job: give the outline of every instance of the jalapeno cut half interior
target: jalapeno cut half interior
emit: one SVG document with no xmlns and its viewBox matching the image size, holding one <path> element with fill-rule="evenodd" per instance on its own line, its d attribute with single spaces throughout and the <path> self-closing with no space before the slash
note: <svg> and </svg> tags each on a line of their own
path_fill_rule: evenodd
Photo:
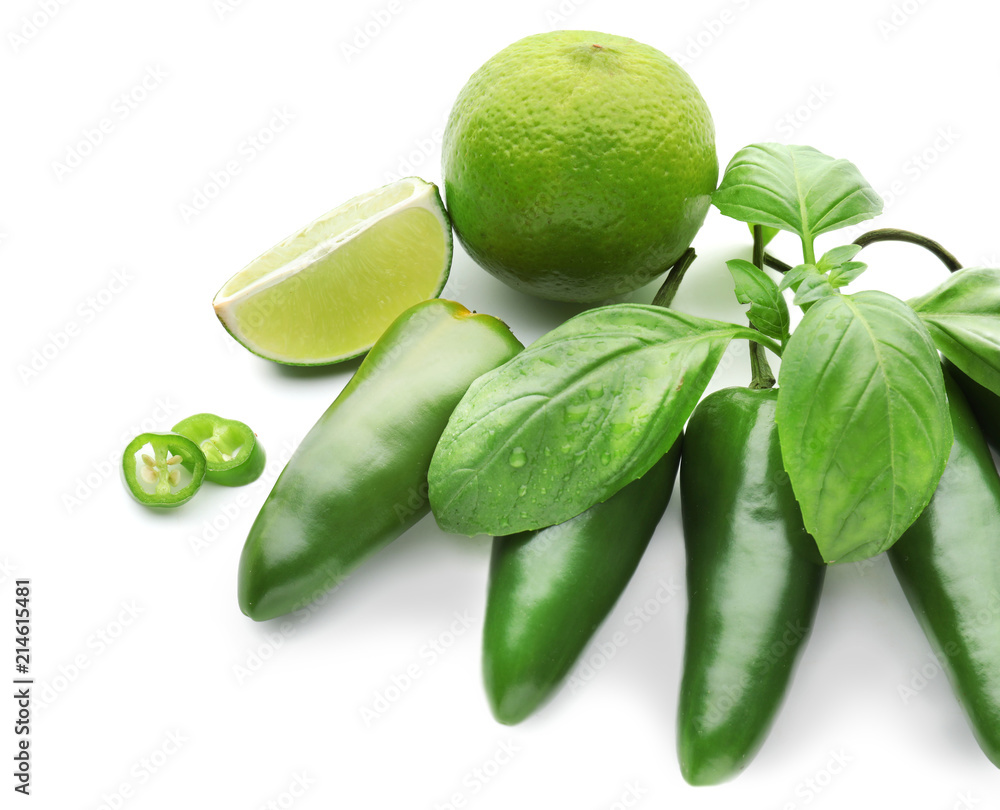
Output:
<svg viewBox="0 0 1000 810">
<path fill-rule="evenodd" d="M 266 462 L 265 452 L 252 429 L 243 422 L 223 418 L 211 413 L 201 413 L 189 417 L 177 423 L 171 430 L 195 442 L 206 458 L 207 469 L 206 476 L 209 481 L 228 486 L 240 486 L 256 480 L 263 472 Z"/>
<path fill-rule="evenodd" d="M 184 436 L 173 433 L 143 433 L 133 439 L 126 447 L 122 459 L 122 472 L 126 487 L 133 498 L 143 505 L 154 507 L 175 507 L 189 500 L 200 487 L 205 477 L 207 464 L 204 454 L 196 444 Z"/>
</svg>

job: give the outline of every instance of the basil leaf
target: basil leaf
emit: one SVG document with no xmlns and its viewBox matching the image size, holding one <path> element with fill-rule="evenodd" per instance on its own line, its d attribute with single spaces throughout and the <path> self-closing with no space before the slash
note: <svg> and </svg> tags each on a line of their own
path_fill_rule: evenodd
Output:
<svg viewBox="0 0 1000 810">
<path fill-rule="evenodd" d="M 949 279 L 927 294 L 908 302 L 926 324 L 934 341 L 942 353 L 971 378 L 1000 396 L 1000 269 L 984 268 L 966 268 L 952 274 Z"/>
<path fill-rule="evenodd" d="M 829 275 L 829 279 L 830 283 L 834 288 L 838 288 L 846 286 L 856 279 L 867 269 L 868 265 L 862 262 L 848 261 L 832 270 Z"/>
<path fill-rule="evenodd" d="M 723 214 L 741 221 L 761 224 L 793 232 L 810 244 L 817 235 L 869 219 L 881 213 L 883 204 L 881 199 L 864 178 L 854 164 L 842 159 L 834 159 L 811 147 L 766 143 L 746 146 L 734 156 L 727 168 L 721 184 L 712 196 L 712 201 Z"/>
<path fill-rule="evenodd" d="M 867 291 L 851 296 L 837 294 L 819 301 L 806 314 L 787 345 L 780 368 L 780 386 L 776 416 L 783 459 L 808 529 L 827 562 L 846 562 L 873 556 L 890 547 L 927 506 L 945 467 L 952 443 L 952 431 L 939 356 L 927 331 L 907 304 L 883 292 Z"/>
<path fill-rule="evenodd" d="M 818 268 L 812 264 L 807 263 L 797 265 L 785 273 L 779 285 L 779 290 L 784 290 L 790 288 L 794 291 L 797 291 L 803 280 L 809 275 L 819 273 Z"/>
<path fill-rule="evenodd" d="M 827 276 L 818 272 L 807 273 L 798 285 L 793 302 L 796 306 L 805 307 L 825 297 L 836 294 Z"/>
<path fill-rule="evenodd" d="M 862 248 L 862 245 L 848 244 L 834 248 L 824 253 L 817 263 L 818 269 L 823 272 L 828 272 L 852 260 Z"/>
<path fill-rule="evenodd" d="M 735 291 L 738 301 L 742 304 L 751 304 L 747 314 L 749 321 L 762 333 L 783 342 L 789 338 L 790 318 L 787 304 L 776 283 L 763 271 L 750 262 L 738 259 L 727 262 L 727 266 L 734 279 Z"/>
<path fill-rule="evenodd" d="M 458 534 L 507 534 L 559 524 L 604 500 L 651 468 L 672 445 L 705 389 L 732 338 L 750 338 L 780 352 L 768 338 L 746 327 L 700 319 L 660 307 L 632 304 L 618 304 L 585 311 L 545 335 L 506 364 L 476 380 L 454 411 L 434 454 L 429 471 L 429 499 L 440 527 Z"/>
</svg>

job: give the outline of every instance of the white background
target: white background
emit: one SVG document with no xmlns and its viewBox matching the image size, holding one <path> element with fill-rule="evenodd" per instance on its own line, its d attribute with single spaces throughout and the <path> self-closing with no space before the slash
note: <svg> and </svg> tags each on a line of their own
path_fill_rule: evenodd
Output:
<svg viewBox="0 0 1000 810">
<path fill-rule="evenodd" d="M 679 777 L 674 738 L 685 607 L 678 498 L 674 499 L 632 583 L 594 642 L 628 637 L 598 672 L 576 671 L 584 687 L 564 690 L 540 713 L 514 729 L 493 722 L 480 683 L 478 652 L 490 540 L 447 537 L 428 519 L 358 572 L 320 607 L 291 620 L 254 624 L 238 611 L 235 592 L 237 560 L 247 531 L 281 464 L 356 367 L 296 372 L 252 356 L 227 337 L 209 305 L 223 281 L 270 245 L 337 204 L 406 173 L 439 182 L 439 134 L 454 98 L 474 68 L 524 35 L 554 28 L 583 28 L 636 37 L 683 61 L 715 114 L 721 165 L 741 146 L 759 139 L 808 144 L 854 161 L 887 201 L 878 225 L 908 227 L 940 240 L 968 265 L 997 262 L 998 9 L 986 2 L 728 0 L 692 3 L 510 0 L 502 5 L 439 0 L 380 2 L 71 2 L 8 0 L 0 16 L 0 90 L 5 119 L 0 135 L 0 261 L 3 271 L 4 509 L 0 674 L 13 679 L 14 576 L 33 582 L 33 796 L 2 805 L 53 808 L 279 807 L 432 808 L 462 799 L 469 808 L 603 808 L 998 807 L 1000 776 L 981 753 L 884 559 L 830 570 L 814 635 L 770 739 L 745 774 L 723 787 L 691 789 Z M 252 424 L 273 461 L 262 483 L 242 490 L 205 485 L 194 502 L 169 514 L 153 514 L 131 501 L 118 480 L 117 457 L 139 428 L 167 429 L 182 416 L 208 410 Z M 675 304 L 694 314 L 741 319 L 722 260 L 747 254 L 747 230 L 712 211 L 695 243 L 700 255 Z M 506 320 L 526 344 L 577 310 L 530 299 L 491 279 L 457 248 L 448 295 Z M 916 247 L 881 244 L 864 251 L 873 269 L 859 282 L 908 297 L 945 278 L 944 268 Z M 748 382 L 745 348 L 735 347 L 711 387 Z M 11 772 L 13 705 L 8 698 L 0 738 L 4 774 Z M 388 691 L 395 699 L 371 722 L 364 717 Z M 779 237 L 773 251 L 795 260 L 795 243 Z M 230 165 L 224 190 L 211 186 Z M 629 298 L 649 302 L 652 286 Z"/>
</svg>

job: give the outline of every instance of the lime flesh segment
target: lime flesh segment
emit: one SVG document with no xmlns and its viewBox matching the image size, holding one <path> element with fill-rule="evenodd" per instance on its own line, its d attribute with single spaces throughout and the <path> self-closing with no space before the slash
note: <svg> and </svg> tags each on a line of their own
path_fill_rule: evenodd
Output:
<svg viewBox="0 0 1000 810">
<path fill-rule="evenodd" d="M 217 315 L 234 338 L 255 354 L 286 364 L 307 365 L 330 364 L 365 353 L 397 316 L 410 306 L 438 295 L 447 281 L 452 255 L 451 227 L 436 187 L 417 178 L 409 178 L 347 202 L 280 243 L 231 278 L 217 295 L 214 303 Z"/>
</svg>

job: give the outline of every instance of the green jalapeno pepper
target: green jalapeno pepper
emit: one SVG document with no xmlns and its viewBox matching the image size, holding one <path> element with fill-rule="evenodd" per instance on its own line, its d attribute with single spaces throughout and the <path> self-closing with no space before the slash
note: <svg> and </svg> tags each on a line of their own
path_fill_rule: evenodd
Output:
<svg viewBox="0 0 1000 810">
<path fill-rule="evenodd" d="M 258 621 L 293 611 L 331 589 L 358 565 L 428 514 L 427 474 L 431 456 L 451 414 L 473 380 L 515 356 L 524 347 L 501 321 L 486 315 L 474 314 L 456 302 L 437 299 L 415 305 L 398 317 L 375 344 L 345 388 L 310 431 L 281 474 L 250 530 L 239 564 L 238 597 L 242 612 Z"/>
<path fill-rule="evenodd" d="M 945 374 L 954 431 L 954 443 L 945 473 L 927 509 L 887 553 L 901 586 L 970 721 L 975 736 L 988 758 L 1000 768 L 1000 479 L 976 419 L 955 381 Z"/>
<path fill-rule="evenodd" d="M 494 538 L 483 637 L 483 673 L 487 694 L 495 718 L 505 724 L 521 722 L 553 695 L 630 580 L 670 499 L 680 457 L 680 441 L 648 472 L 604 502 L 563 523 L 548 528 Z"/>
<path fill-rule="evenodd" d="M 211 413 L 201 413 L 182 420 L 172 427 L 172 432 L 185 436 L 198 444 L 205 456 L 207 464 L 206 478 L 212 482 L 228 486 L 241 486 L 257 480 L 264 470 L 266 463 L 266 455 L 254 432 L 244 423 L 234 420 L 224 419 Z"/>
<path fill-rule="evenodd" d="M 1000 397 L 968 376 L 950 361 L 944 360 L 946 372 L 950 374 L 961 389 L 987 441 L 996 451 L 1000 453 Z"/>
<path fill-rule="evenodd" d="M 134 499 L 145 506 L 154 507 L 176 507 L 190 500 L 201 486 L 206 473 L 206 459 L 199 447 L 188 438 L 174 433 L 142 433 L 133 439 L 124 449 L 122 459 L 122 475 L 127 489 Z"/>
<path fill-rule="evenodd" d="M 737 775 L 748 764 L 764 741 L 789 684 L 794 665 L 811 630 L 825 574 L 818 548 L 806 530 L 782 461 L 775 421 L 777 391 L 730 388 L 712 393 L 697 406 L 686 429 L 680 479 L 689 604 L 678 722 L 678 752 L 683 777 L 692 785 L 715 784 Z"/>
</svg>

